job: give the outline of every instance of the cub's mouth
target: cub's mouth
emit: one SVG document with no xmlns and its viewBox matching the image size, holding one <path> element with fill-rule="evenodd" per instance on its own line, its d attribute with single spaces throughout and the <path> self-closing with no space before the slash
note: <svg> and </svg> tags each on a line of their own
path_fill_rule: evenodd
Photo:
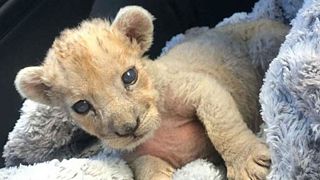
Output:
<svg viewBox="0 0 320 180">
<path fill-rule="evenodd" d="M 140 114 L 136 120 L 136 124 L 127 127 L 126 129 L 126 125 L 122 125 L 118 130 L 114 130 L 100 137 L 107 145 L 115 149 L 124 150 L 131 150 L 143 143 L 145 142 L 152 137 L 155 131 L 159 128 L 160 124 L 160 118 L 155 110 L 156 109 L 152 109 Z"/>
<path fill-rule="evenodd" d="M 124 138 L 129 137 L 133 137 L 135 139 L 139 138 L 137 137 L 141 137 L 144 135 L 139 135 L 139 133 L 137 131 L 139 127 L 141 122 L 140 117 L 138 117 L 136 121 L 136 123 L 135 127 L 125 127 L 126 131 L 125 129 L 126 133 L 122 134 L 118 132 L 115 132 L 115 134 L 119 137 Z"/>
</svg>

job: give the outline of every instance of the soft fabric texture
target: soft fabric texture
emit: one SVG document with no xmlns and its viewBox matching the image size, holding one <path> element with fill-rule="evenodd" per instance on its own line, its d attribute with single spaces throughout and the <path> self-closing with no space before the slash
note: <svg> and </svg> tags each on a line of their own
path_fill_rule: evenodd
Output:
<svg viewBox="0 0 320 180">
<path fill-rule="evenodd" d="M 278 57 L 273 60 L 267 73 L 263 87 L 260 96 L 260 100 L 262 107 L 262 115 L 267 125 L 267 142 L 271 148 L 273 165 L 270 175 L 270 179 L 320 179 L 320 113 L 320 103 L 319 99 L 320 91 L 320 50 L 319 45 L 320 39 L 319 35 L 320 25 L 319 17 L 320 13 L 320 1 L 316 0 L 306 0 L 302 8 L 299 12 L 297 16 L 292 22 L 292 28 L 280 50 Z"/>
<path fill-rule="evenodd" d="M 23 166 L 8 168 L 7 170 L 0 173 L 0 179 L 11 179 L 38 180 L 46 179 L 50 180 L 57 179 L 78 179 L 95 180 L 99 179 L 103 180 L 120 179 L 132 179 L 133 176 L 131 171 L 124 161 L 117 157 L 106 153 L 101 153 L 96 156 L 87 159 L 83 158 L 73 158 L 66 160 L 59 161 L 55 159 L 50 161 L 37 164 L 33 166 Z"/>
<path fill-rule="evenodd" d="M 261 91 L 260 98 L 263 119 L 266 124 L 266 140 L 271 149 L 272 163 L 271 172 L 267 178 L 272 179 L 320 179 L 320 122 L 319 118 L 320 106 L 319 96 L 320 92 L 320 70 L 319 55 L 320 49 L 318 43 L 320 39 L 318 33 L 320 29 L 320 22 L 318 18 L 320 13 L 320 1 L 314 0 L 261 0 L 254 6 L 252 13 L 237 13 L 221 22 L 218 26 L 231 23 L 250 21 L 261 18 L 273 19 L 288 23 L 292 20 L 292 28 L 280 50 L 278 57 L 274 59 L 270 65 Z M 6 179 L 41 179 L 45 178 L 54 179 L 132 179 L 132 174 L 127 165 L 113 152 L 104 151 L 98 140 L 87 135 L 73 124 L 71 120 L 58 108 L 51 108 L 27 100 L 24 104 L 21 117 L 10 135 L 3 155 L 6 159 L 7 166 L 13 166 L 21 163 L 28 164 L 39 163 L 32 165 L 0 169 L 0 179 Z M 217 167 L 204 160 L 197 160 L 188 164 L 175 172 L 174 179 L 210 179 L 215 180 L 224 179 L 225 169 Z M 259 42 L 253 42 L 250 55 L 254 58 L 254 64 L 259 68 L 266 70 L 270 62 L 268 58 L 268 51 L 273 51 L 268 47 L 272 47 L 271 42 L 266 39 Z M 176 44 L 183 41 L 184 35 L 180 34 L 171 40 L 163 50 L 163 54 Z"/>
</svg>

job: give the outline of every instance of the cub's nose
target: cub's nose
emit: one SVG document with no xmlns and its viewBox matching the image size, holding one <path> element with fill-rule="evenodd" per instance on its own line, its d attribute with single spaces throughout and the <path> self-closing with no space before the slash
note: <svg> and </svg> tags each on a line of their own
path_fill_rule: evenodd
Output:
<svg viewBox="0 0 320 180">
<path fill-rule="evenodd" d="M 115 130 L 115 134 L 116 134 L 121 137 L 125 137 L 134 135 L 135 131 L 138 129 L 140 121 L 138 117 L 136 120 L 136 121 L 131 122 L 127 122 L 123 123 L 120 127 Z"/>
</svg>

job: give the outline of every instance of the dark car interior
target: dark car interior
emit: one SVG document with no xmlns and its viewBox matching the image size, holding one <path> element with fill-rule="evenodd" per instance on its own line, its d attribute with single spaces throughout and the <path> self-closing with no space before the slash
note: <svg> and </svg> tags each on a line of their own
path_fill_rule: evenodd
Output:
<svg viewBox="0 0 320 180">
<path fill-rule="evenodd" d="M 154 22 L 155 26 L 154 43 L 148 54 L 151 58 L 156 58 L 167 41 L 176 34 L 182 33 L 189 28 L 196 26 L 213 26 L 225 18 L 231 16 L 233 13 L 243 11 L 249 12 L 256 1 L 252 0 L 226 0 L 222 1 L 202 0 L 186 0 L 182 1 L 176 0 L 157 0 L 152 1 L 148 0 L 87 0 L 83 1 L 75 0 L 0 0 L 0 93 L 1 106 L 0 113 L 1 120 L 0 125 L 0 143 L 1 151 L 7 139 L 8 134 L 12 129 L 16 121 L 19 117 L 19 113 L 23 100 L 16 91 L 14 85 L 15 74 L 23 67 L 40 64 L 45 56 L 47 51 L 54 39 L 63 29 L 75 26 L 84 19 L 98 17 L 106 18 L 111 20 L 120 8 L 125 6 L 134 4 L 142 6 L 151 12 L 157 18 Z M 0 167 L 4 166 L 3 158 L 0 158 Z"/>
</svg>

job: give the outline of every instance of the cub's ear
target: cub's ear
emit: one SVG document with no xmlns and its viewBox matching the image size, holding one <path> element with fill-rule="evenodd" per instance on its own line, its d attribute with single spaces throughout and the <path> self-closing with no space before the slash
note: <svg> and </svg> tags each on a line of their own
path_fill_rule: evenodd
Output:
<svg viewBox="0 0 320 180">
<path fill-rule="evenodd" d="M 43 79 L 43 68 L 40 66 L 35 66 L 33 67 L 28 67 L 21 70 L 18 73 L 15 80 L 15 86 L 20 95 L 24 98 L 27 98 L 40 103 L 50 105 L 50 99 L 48 95 L 49 90 L 50 92 L 50 87 L 49 85 L 44 83 Z"/>
<path fill-rule="evenodd" d="M 153 32 L 154 28 L 152 22 L 154 18 L 153 17 L 149 12 L 141 7 L 137 6 L 128 6 L 121 9 L 120 9 L 115 19 L 112 24 L 112 28 L 113 27 L 117 29 L 131 39 L 135 39 L 140 46 L 143 53 L 149 49 L 152 43 L 153 37 Z"/>
</svg>

